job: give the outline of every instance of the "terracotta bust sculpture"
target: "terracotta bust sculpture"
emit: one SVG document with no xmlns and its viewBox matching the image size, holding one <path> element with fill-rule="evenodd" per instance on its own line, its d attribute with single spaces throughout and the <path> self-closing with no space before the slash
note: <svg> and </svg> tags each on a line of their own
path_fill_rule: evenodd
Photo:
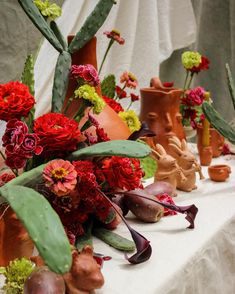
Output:
<svg viewBox="0 0 235 294">
<path fill-rule="evenodd" d="M 149 88 L 144 88 L 140 90 L 141 94 L 141 106 L 140 117 L 141 121 L 145 121 L 148 125 L 151 130 L 156 133 L 156 143 L 161 144 L 168 153 L 169 150 L 168 146 L 169 142 L 168 141 L 169 137 L 176 136 L 181 140 L 185 137 L 181 121 L 182 117 L 179 111 L 180 97 L 182 90 L 171 87 L 164 87 L 161 82 L 159 78 L 156 77 L 151 79 L 150 86 Z"/>
</svg>

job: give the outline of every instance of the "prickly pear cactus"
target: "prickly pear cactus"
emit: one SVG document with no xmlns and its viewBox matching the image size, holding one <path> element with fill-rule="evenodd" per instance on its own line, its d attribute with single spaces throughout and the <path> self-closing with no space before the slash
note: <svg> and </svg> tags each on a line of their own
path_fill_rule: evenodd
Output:
<svg viewBox="0 0 235 294">
<path fill-rule="evenodd" d="M 103 80 L 101 84 L 101 87 L 102 95 L 106 96 L 110 98 L 114 98 L 115 94 L 115 87 L 116 85 L 115 76 L 111 74 L 107 76 L 106 76 Z"/>
<path fill-rule="evenodd" d="M 212 105 L 207 102 L 204 102 L 202 106 L 203 111 L 206 117 L 212 126 L 223 136 L 227 139 L 233 144 L 235 144 L 235 129 L 230 126 L 228 122 L 224 120 L 220 114 L 214 109 Z M 232 77 L 230 69 L 228 64 L 226 64 L 226 68 L 228 84 L 231 98 L 233 103 L 234 108 L 235 110 L 235 86 Z"/>
<path fill-rule="evenodd" d="M 26 59 L 23 72 L 21 78 L 21 82 L 28 86 L 31 94 L 34 96 L 35 93 L 34 88 L 34 62 L 33 57 L 32 55 L 28 55 Z"/>
<path fill-rule="evenodd" d="M 116 2 L 117 1 L 111 0 L 100 0 L 90 15 L 89 15 L 84 24 L 80 30 L 76 35 L 72 41 L 69 46 L 69 53 L 73 53 L 77 51 L 83 47 L 96 33 L 100 27 L 101 27 L 108 15 L 112 7 Z"/>
</svg>

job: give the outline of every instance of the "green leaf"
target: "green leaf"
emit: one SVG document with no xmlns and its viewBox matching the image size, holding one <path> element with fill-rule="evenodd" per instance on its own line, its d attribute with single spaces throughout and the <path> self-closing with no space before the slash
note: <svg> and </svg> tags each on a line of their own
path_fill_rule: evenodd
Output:
<svg viewBox="0 0 235 294">
<path fill-rule="evenodd" d="M 235 87 L 231 72 L 229 65 L 230 64 L 226 64 L 226 74 L 229 88 L 230 94 L 232 101 L 234 109 L 235 111 Z"/>
<path fill-rule="evenodd" d="M 106 96 L 110 98 L 114 98 L 115 94 L 115 88 L 116 84 L 115 77 L 112 73 L 111 75 L 106 76 L 103 80 L 101 84 L 101 87 L 102 95 Z"/>
<path fill-rule="evenodd" d="M 127 140 L 114 140 L 112 141 L 104 142 L 93 145 L 76 151 L 71 154 L 68 158 L 69 160 L 73 160 L 80 159 L 85 157 L 106 156 L 119 156 L 137 158 L 141 158 L 145 157 L 151 153 L 151 150 L 149 146 L 138 142 Z"/>
<path fill-rule="evenodd" d="M 62 274 L 68 272 L 71 266 L 72 261 L 70 245 L 58 215 L 57 215 L 43 195 L 30 188 L 14 185 L 6 185 L 0 188 L 0 193 L 7 201 L 28 232 L 38 250 L 39 253 L 45 262 L 52 271 Z"/>
</svg>

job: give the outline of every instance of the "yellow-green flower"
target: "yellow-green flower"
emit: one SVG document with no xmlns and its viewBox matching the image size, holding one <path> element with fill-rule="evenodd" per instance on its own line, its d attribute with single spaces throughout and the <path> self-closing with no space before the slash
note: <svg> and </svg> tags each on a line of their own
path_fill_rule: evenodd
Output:
<svg viewBox="0 0 235 294">
<path fill-rule="evenodd" d="M 45 17 L 49 17 L 50 19 L 54 20 L 58 17 L 61 16 L 62 11 L 60 7 L 56 4 L 55 3 L 51 4 L 48 0 L 43 1 L 41 0 L 34 0 L 34 3 L 40 11 L 43 16 Z"/>
<path fill-rule="evenodd" d="M 123 121 L 127 124 L 132 134 L 134 131 L 138 131 L 141 127 L 141 124 L 135 112 L 136 111 L 131 110 L 127 110 L 129 111 L 119 112 L 118 114 Z"/>
<path fill-rule="evenodd" d="M 194 67 L 198 67 L 201 62 L 201 57 L 203 56 L 197 52 L 189 51 L 187 51 L 182 54 L 182 63 L 184 67 L 184 68 L 188 70 Z"/>
<path fill-rule="evenodd" d="M 89 101 L 92 105 L 93 109 L 93 111 L 95 114 L 99 114 L 103 109 L 105 105 L 105 103 L 103 99 L 97 94 L 95 88 L 87 84 L 80 86 L 74 93 L 76 98 L 77 97 L 82 98 Z"/>
</svg>

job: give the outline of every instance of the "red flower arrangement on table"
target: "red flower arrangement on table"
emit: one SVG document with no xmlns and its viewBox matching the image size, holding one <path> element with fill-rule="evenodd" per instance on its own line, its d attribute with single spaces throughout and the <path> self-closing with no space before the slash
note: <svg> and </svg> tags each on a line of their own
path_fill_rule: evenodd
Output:
<svg viewBox="0 0 235 294">
<path fill-rule="evenodd" d="M 129 97 L 131 98 L 131 103 L 138 100 L 139 96 L 133 93 L 127 94 L 126 88 L 135 89 L 138 84 L 136 77 L 131 72 L 124 72 L 120 79 L 124 87 L 115 86 L 116 98 L 101 97 L 97 94 L 95 88 L 100 82 L 97 71 L 92 65 L 86 65 L 72 66 L 70 72 L 70 78 L 77 81 L 77 88 L 67 104 L 70 104 L 73 99 L 81 99 L 81 105 L 73 119 L 66 117 L 66 108 L 64 113 L 48 113 L 34 119 L 34 107 L 35 101 L 27 86 L 19 82 L 11 82 L 0 86 L 0 119 L 7 121 L 5 132 L 2 139 L 4 149 L 1 153 L 7 167 L 11 169 L 11 172 L 0 175 L 0 186 L 3 186 L 24 172 L 45 164 L 39 181 L 33 188 L 45 197 L 59 216 L 71 245 L 79 247 L 80 241 L 87 232 L 87 226 L 94 226 L 96 234 L 100 227 L 107 229 L 106 233 L 111 229 L 115 229 L 122 219 L 132 235 L 137 252 L 133 255 L 127 258 L 130 263 L 141 263 L 150 258 L 152 250 L 148 240 L 130 227 L 126 221 L 120 208 L 113 202 L 117 196 L 121 194 L 122 204 L 125 203 L 125 198 L 135 195 L 136 199 L 142 199 L 143 209 L 148 208 L 152 201 L 152 206 L 161 204 L 166 209 L 165 214 L 174 214 L 178 212 L 186 214 L 186 218 L 190 223 L 190 228 L 194 228 L 194 220 L 198 209 L 193 205 L 182 207 L 176 206 L 169 195 L 164 195 L 159 198 L 154 197 L 143 188 L 142 181 L 144 175 L 139 159 L 113 155 L 102 155 L 80 160 L 70 159 L 71 153 L 81 148 L 91 147 L 99 143 L 109 143 L 110 139 L 91 113 L 97 114 L 101 112 L 106 102 L 114 107 L 121 117 L 126 120 L 133 134 L 138 138 L 138 130 L 141 135 L 140 124 L 131 111 L 124 111 L 118 100 Z M 87 108 L 89 109 L 88 119 L 81 128 L 79 123 Z M 95 135 L 87 131 L 90 126 L 95 127 Z M 174 213 L 170 213 L 173 209 Z"/>
</svg>

